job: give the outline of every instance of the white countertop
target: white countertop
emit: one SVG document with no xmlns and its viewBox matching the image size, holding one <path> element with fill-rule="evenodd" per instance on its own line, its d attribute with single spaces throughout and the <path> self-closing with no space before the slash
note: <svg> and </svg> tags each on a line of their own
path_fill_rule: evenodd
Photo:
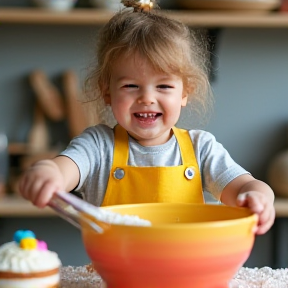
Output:
<svg viewBox="0 0 288 288">
<path fill-rule="evenodd" d="M 235 276 L 230 282 L 229 288 L 246 288 L 250 287 L 257 288 L 288 288 L 288 269 L 271 269 L 270 267 L 254 268 L 248 268 L 242 267 Z M 69 266 L 67 267 L 61 267 L 61 283 L 60 288 L 105 288 L 106 286 L 99 275 L 95 272 L 88 271 L 86 266 L 76 267 Z"/>
</svg>

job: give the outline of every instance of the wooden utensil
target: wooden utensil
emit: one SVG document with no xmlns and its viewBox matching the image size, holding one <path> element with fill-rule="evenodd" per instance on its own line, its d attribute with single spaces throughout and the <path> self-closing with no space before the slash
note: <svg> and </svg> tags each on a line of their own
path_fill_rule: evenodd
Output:
<svg viewBox="0 0 288 288">
<path fill-rule="evenodd" d="M 66 104 L 67 117 L 69 128 L 69 134 L 71 138 L 72 138 L 80 134 L 84 129 L 88 127 L 88 120 L 84 112 L 82 105 L 78 99 L 80 94 L 79 83 L 78 78 L 75 72 L 71 70 L 67 70 L 63 75 L 63 87 Z"/>
<path fill-rule="evenodd" d="M 36 70 L 31 73 L 30 78 L 30 82 L 32 87 L 34 91 L 40 106 L 45 114 L 52 120 L 57 121 L 63 120 L 65 116 L 65 112 L 64 101 L 59 91 L 51 81 L 49 80 L 44 72 L 40 70 Z"/>
<path fill-rule="evenodd" d="M 49 134 L 46 123 L 44 114 L 38 103 L 36 103 L 34 110 L 34 117 L 32 126 L 30 131 L 28 135 L 28 142 L 29 148 L 33 154 L 34 153 L 41 151 L 47 151 L 49 147 Z"/>
</svg>

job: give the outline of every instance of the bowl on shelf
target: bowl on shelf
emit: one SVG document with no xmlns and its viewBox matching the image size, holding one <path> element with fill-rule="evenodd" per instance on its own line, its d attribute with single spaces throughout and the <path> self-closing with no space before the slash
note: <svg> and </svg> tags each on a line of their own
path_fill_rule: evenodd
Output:
<svg viewBox="0 0 288 288">
<path fill-rule="evenodd" d="M 185 288 L 197 287 L 206 288 L 216 287 L 228 288 L 228 283 L 233 277 L 249 256 L 254 243 L 255 236 L 253 230 L 258 219 L 249 209 L 207 204 L 187 204 L 152 203 L 148 204 L 118 205 L 104 208 L 121 214 L 136 215 L 143 219 L 150 220 L 153 226 L 148 227 L 117 225 L 103 225 L 104 232 L 100 234 L 93 230 L 86 224 L 82 222 L 82 237 L 85 249 L 95 269 L 106 283 L 108 288 L 157 288 L 161 287 L 170 288 L 180 287 Z"/>
<path fill-rule="evenodd" d="M 39 7 L 50 10 L 57 11 L 67 11 L 73 8 L 77 1 L 78 0 L 32 0 L 33 4 Z"/>
<path fill-rule="evenodd" d="M 94 7 L 101 9 L 106 9 L 114 11 L 117 11 L 124 7 L 124 5 L 119 1 L 121 0 L 90 0 L 90 4 Z"/>
<path fill-rule="evenodd" d="M 179 8 L 187 9 L 191 9 L 218 10 L 222 10 L 239 11 L 239 10 L 248 12 L 249 11 L 270 11 L 279 8 L 281 4 L 281 0 L 176 0 L 177 4 Z"/>
</svg>

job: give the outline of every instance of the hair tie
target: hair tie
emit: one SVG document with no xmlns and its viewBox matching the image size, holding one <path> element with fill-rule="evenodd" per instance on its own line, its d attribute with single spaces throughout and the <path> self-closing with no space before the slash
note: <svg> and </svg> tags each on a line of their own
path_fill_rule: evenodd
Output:
<svg viewBox="0 0 288 288">
<path fill-rule="evenodd" d="M 158 8 L 158 5 L 156 4 L 156 0 L 121 0 L 121 2 L 124 6 L 129 7 L 133 7 L 135 12 L 149 11 L 154 8 Z"/>
</svg>

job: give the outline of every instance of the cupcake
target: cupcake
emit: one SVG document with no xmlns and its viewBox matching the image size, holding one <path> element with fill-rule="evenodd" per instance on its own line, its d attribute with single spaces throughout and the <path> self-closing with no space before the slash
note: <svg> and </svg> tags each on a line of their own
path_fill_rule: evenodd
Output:
<svg viewBox="0 0 288 288">
<path fill-rule="evenodd" d="M 14 241 L 3 244 L 0 248 L 0 287 L 11 288 L 57 288 L 60 284 L 60 272 L 61 262 L 55 252 L 49 251 L 45 242 L 37 240 L 34 233 L 28 230 L 19 230 L 14 235 Z"/>
</svg>

